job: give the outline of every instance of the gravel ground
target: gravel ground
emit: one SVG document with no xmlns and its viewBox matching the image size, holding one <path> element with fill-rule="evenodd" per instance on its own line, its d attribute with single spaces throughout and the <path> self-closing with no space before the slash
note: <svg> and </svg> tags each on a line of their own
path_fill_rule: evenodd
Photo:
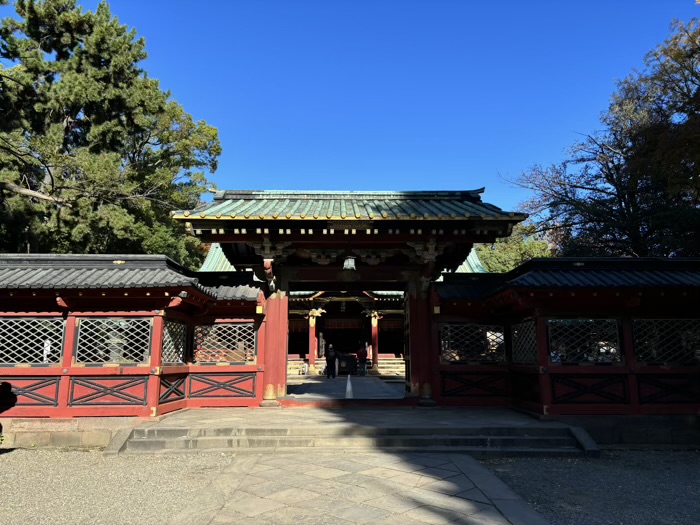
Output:
<svg viewBox="0 0 700 525">
<path fill-rule="evenodd" d="M 604 451 L 601 459 L 535 458 L 516 458 L 485 460 L 481 462 L 555 525 L 700 525 L 700 452 L 676 451 Z"/>
<path fill-rule="evenodd" d="M 217 455 L 145 456 L 124 456 L 105 458 L 98 452 L 18 450 L 0 454 L 0 521 L 5 524 L 26 525 L 62 524 L 81 525 L 146 525 L 167 523 L 169 517 L 183 509 L 211 479 L 212 475 L 230 463 L 233 457 Z"/>
</svg>

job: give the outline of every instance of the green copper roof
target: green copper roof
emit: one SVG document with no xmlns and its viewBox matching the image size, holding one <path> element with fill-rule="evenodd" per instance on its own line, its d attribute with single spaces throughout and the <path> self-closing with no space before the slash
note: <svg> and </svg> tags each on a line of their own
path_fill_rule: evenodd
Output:
<svg viewBox="0 0 700 525">
<path fill-rule="evenodd" d="M 462 264 L 453 272 L 449 272 L 449 274 L 462 274 L 485 273 L 489 273 L 483 266 L 477 254 L 476 250 L 472 248 L 468 256 Z M 443 282 L 445 273 L 443 273 L 435 282 Z"/>
<path fill-rule="evenodd" d="M 221 245 L 218 243 L 212 243 L 206 257 L 199 270 L 201 272 L 232 272 L 236 270 L 223 252 Z"/>
<path fill-rule="evenodd" d="M 487 273 L 487 270 L 483 266 L 481 262 L 475 249 L 472 248 L 468 256 L 462 264 L 456 269 L 454 273 Z"/>
<path fill-rule="evenodd" d="M 523 214 L 504 211 L 493 205 L 483 202 L 480 195 L 484 189 L 467 191 L 351 192 L 317 191 L 245 191 L 239 190 L 219 191 L 212 202 L 193 210 L 181 210 L 173 213 L 174 218 L 184 220 L 204 219 L 209 220 L 346 220 L 350 221 L 385 220 L 454 220 L 477 219 L 521 221 L 527 217 Z"/>
</svg>

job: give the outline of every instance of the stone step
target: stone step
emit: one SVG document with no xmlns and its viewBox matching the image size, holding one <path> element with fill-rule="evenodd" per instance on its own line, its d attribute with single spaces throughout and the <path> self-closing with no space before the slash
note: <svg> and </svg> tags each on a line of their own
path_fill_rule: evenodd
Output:
<svg viewBox="0 0 700 525">
<path fill-rule="evenodd" d="M 422 428 L 400 427 L 383 427 L 348 425 L 335 425 L 333 426 L 265 427 L 216 427 L 194 428 L 173 427 L 139 428 L 134 429 L 132 435 L 133 439 L 147 439 L 213 437 L 223 437 L 244 436 L 248 437 L 267 436 L 289 436 L 352 437 L 409 436 L 424 435 L 435 436 L 445 435 L 467 437 L 479 436 L 560 437 L 571 437 L 570 429 L 564 426 L 540 427 L 426 427 Z"/>
<path fill-rule="evenodd" d="M 570 437 L 478 436 L 468 437 L 453 435 L 430 436 L 426 435 L 407 436 L 353 437 L 285 436 L 245 436 L 233 437 L 219 436 L 166 438 L 162 439 L 132 439 L 127 442 L 127 451 L 149 451 L 195 449 L 202 450 L 278 448 L 318 448 L 381 449 L 392 448 L 422 450 L 428 447 L 443 447 L 447 449 L 471 447 L 509 449 L 561 449 L 581 452 L 576 446 L 575 440 Z"/>
<path fill-rule="evenodd" d="M 149 425 L 133 429 L 129 437 L 119 449 L 128 454 L 213 452 L 234 453 L 263 453 L 267 451 L 348 451 L 365 452 L 374 450 L 404 452 L 458 452 L 487 457 L 498 456 L 596 456 L 600 452 L 592 439 L 581 428 L 555 424 L 543 424 L 503 426 L 496 425 L 472 426 L 432 424 L 426 425 L 375 426 L 370 424 L 343 424 L 326 425 L 321 424 L 278 426 L 235 426 L 228 424 L 194 427 Z"/>
<path fill-rule="evenodd" d="M 562 457 L 579 458 L 584 455 L 579 448 L 533 448 L 499 447 L 439 446 L 421 446 L 419 447 L 389 447 L 381 448 L 382 452 L 398 454 L 405 453 L 453 453 L 468 454 L 476 458 L 525 457 Z M 311 447 L 306 449 L 297 447 L 225 448 L 200 449 L 196 448 L 188 449 L 131 450 L 125 451 L 130 455 L 143 455 L 194 454 L 210 453 L 221 454 L 258 454 L 262 455 L 292 453 L 298 453 L 302 450 L 307 450 L 315 454 L 332 453 L 341 456 L 348 456 L 354 453 L 365 453 L 372 449 L 363 448 Z"/>
</svg>

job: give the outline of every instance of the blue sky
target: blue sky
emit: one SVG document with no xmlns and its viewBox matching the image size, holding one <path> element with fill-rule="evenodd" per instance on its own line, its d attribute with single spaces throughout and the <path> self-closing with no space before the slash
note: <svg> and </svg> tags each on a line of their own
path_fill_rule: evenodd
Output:
<svg viewBox="0 0 700 525">
<path fill-rule="evenodd" d="M 112 12 L 146 39 L 149 56 L 143 67 L 195 117 L 218 127 L 223 147 L 219 170 L 211 177 L 221 189 L 415 190 L 428 189 L 470 189 L 486 186 L 484 200 L 511 210 L 528 195 L 504 182 L 535 164 L 546 165 L 563 160 L 566 149 L 583 134 L 599 128 L 598 116 L 605 108 L 618 80 L 642 65 L 644 55 L 668 36 L 670 21 L 700 16 L 695 0 L 529 0 L 474 1 L 462 0 L 199 0 L 111 0 Z M 97 2 L 85 0 L 82 5 L 92 9 Z"/>
</svg>

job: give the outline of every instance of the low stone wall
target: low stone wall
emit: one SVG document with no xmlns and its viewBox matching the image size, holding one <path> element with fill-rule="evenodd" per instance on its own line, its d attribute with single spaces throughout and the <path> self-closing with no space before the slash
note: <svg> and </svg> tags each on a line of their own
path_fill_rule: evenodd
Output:
<svg viewBox="0 0 700 525">
<path fill-rule="evenodd" d="M 694 415 L 661 415 L 657 416 L 561 416 L 553 419 L 565 423 L 585 428 L 594 440 L 601 445 L 671 445 L 694 446 L 700 449 L 700 416 Z"/>
<path fill-rule="evenodd" d="M 129 429 L 144 422 L 144 418 L 126 417 L 104 417 L 92 418 L 53 419 L 43 418 L 0 418 L 0 432 L 4 439 L 0 448 L 4 449 L 13 448 L 53 448 L 90 449 L 103 449 L 109 444 L 116 433 L 123 429 Z"/>
</svg>

